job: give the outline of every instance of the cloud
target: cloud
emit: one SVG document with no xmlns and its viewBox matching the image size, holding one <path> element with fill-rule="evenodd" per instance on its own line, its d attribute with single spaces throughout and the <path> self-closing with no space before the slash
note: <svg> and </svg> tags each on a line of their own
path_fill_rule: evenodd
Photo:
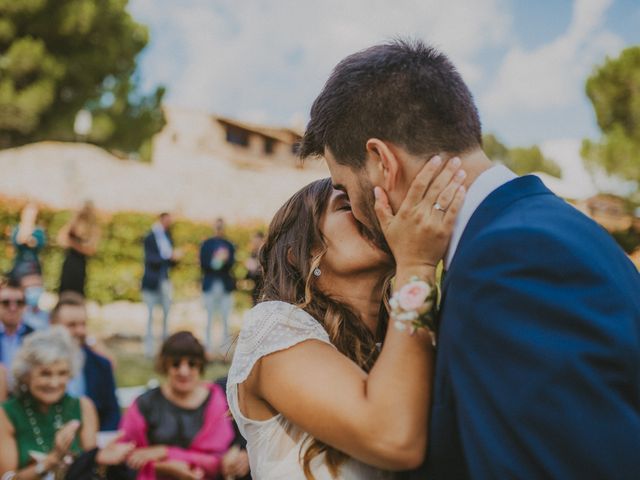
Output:
<svg viewBox="0 0 640 480">
<path fill-rule="evenodd" d="M 602 61 L 605 55 L 617 53 L 624 45 L 622 38 L 603 29 L 604 17 L 613 0 L 574 0 L 572 19 L 565 33 L 549 43 L 528 52 L 518 45 L 511 48 L 505 56 L 492 84 L 482 96 L 480 102 L 484 111 L 493 116 L 502 116 L 519 112 L 531 112 L 556 109 L 579 104 L 583 100 L 584 82 L 594 65 Z"/>
<path fill-rule="evenodd" d="M 547 140 L 539 145 L 544 155 L 556 161 L 562 170 L 562 178 L 559 180 L 552 177 L 545 178 L 545 183 L 557 194 L 566 198 L 585 199 L 599 192 L 606 192 L 622 196 L 628 196 L 637 190 L 638 186 L 636 182 L 627 181 L 617 177 L 608 175 L 603 171 L 598 171 L 591 173 L 587 170 L 580 154 L 581 140 L 573 138 Z"/>
<path fill-rule="evenodd" d="M 418 37 L 443 48 L 456 64 L 467 81 L 473 85 L 486 75 L 477 59 L 481 50 L 504 44 L 510 37 L 512 18 L 505 0 L 461 0 L 445 2 L 438 0 L 400 0 L 393 2 L 382 0 L 328 0 L 321 2 L 306 0 L 280 0 L 223 1 L 193 0 L 178 2 L 167 0 L 132 0 L 130 8 L 135 18 L 152 26 L 152 45 L 142 61 L 146 80 L 169 85 L 168 101 L 174 104 L 242 117 L 247 114 L 256 118 L 256 112 L 267 112 L 271 121 L 284 122 L 304 115 L 333 67 L 345 55 L 370 45 L 399 35 Z"/>
<path fill-rule="evenodd" d="M 581 140 L 577 139 L 559 139 L 557 140 L 550 140 L 542 143 L 540 147 L 544 155 L 556 161 L 562 170 L 562 179 L 554 181 L 556 188 L 552 189 L 559 195 L 569 198 L 582 199 L 587 198 L 597 193 L 597 189 L 595 185 L 592 177 L 586 169 L 580 155 Z"/>
</svg>

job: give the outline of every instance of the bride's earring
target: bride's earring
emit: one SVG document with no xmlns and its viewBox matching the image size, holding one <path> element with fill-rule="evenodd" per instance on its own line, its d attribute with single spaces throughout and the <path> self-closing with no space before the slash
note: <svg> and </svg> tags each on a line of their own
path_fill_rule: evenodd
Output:
<svg viewBox="0 0 640 480">
<path fill-rule="evenodd" d="M 322 272 L 321 273 L 321 269 L 318 267 L 316 267 L 313 272 L 313 275 L 317 277 L 320 277 Z"/>
</svg>

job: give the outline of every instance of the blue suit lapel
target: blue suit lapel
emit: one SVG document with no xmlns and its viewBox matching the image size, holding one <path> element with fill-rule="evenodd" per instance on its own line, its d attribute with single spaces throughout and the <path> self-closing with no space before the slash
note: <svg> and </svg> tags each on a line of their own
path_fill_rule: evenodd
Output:
<svg viewBox="0 0 640 480">
<path fill-rule="evenodd" d="M 443 286 L 443 293 L 447 289 L 450 279 L 456 268 L 459 268 L 458 261 L 464 249 L 471 247 L 473 243 L 471 240 L 489 224 L 493 221 L 502 210 L 517 201 L 528 196 L 548 194 L 554 195 L 543 183 L 538 177 L 531 175 L 519 177 L 503 185 L 491 193 L 479 206 L 471 217 L 465 229 L 461 238 L 449 269 L 444 277 Z"/>
</svg>

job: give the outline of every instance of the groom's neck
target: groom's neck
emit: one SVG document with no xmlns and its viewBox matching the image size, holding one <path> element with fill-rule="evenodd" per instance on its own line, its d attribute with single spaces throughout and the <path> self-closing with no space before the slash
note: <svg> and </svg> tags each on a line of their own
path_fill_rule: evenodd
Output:
<svg viewBox="0 0 640 480">
<path fill-rule="evenodd" d="M 482 173 L 494 166 L 494 162 L 488 158 L 482 149 L 480 148 L 458 156 L 462 161 L 462 167 L 467 174 L 464 185 L 468 189 Z"/>
</svg>

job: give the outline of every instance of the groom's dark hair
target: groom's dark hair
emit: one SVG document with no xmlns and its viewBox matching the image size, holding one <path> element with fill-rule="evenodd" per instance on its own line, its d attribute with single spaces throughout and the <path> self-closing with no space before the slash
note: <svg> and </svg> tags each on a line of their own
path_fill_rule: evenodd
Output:
<svg viewBox="0 0 640 480">
<path fill-rule="evenodd" d="M 329 149 L 338 163 L 356 168 L 364 166 L 366 141 L 373 137 L 402 146 L 411 154 L 428 157 L 441 152 L 459 154 L 482 145 L 480 119 L 470 91 L 449 59 L 442 53 L 420 41 L 395 40 L 389 43 L 374 46 L 346 57 L 337 65 L 311 108 L 310 119 L 300 147 L 300 158 L 324 155 L 325 148 Z"/>
</svg>

